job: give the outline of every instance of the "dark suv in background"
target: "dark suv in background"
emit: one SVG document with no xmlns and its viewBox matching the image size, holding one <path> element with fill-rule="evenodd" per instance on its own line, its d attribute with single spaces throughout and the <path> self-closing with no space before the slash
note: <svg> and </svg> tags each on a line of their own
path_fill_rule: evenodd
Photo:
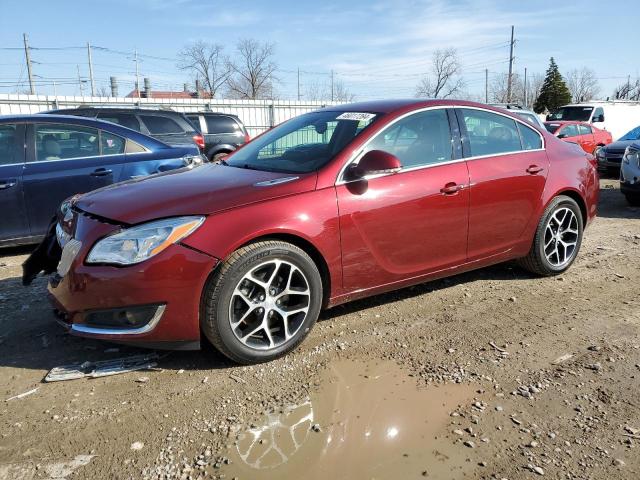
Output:
<svg viewBox="0 0 640 480">
<path fill-rule="evenodd" d="M 240 119 L 235 115 L 223 113 L 202 112 L 194 113 L 185 113 L 191 123 L 198 128 L 204 137 L 204 153 L 210 161 L 216 161 L 227 154 L 231 153 L 242 145 L 248 142 L 250 138 L 244 125 Z"/>
<path fill-rule="evenodd" d="M 150 136 L 167 144 L 175 146 L 189 144 L 196 144 L 203 153 L 205 146 L 203 136 L 183 114 L 169 109 L 148 109 L 117 107 L 91 107 L 87 106 L 70 109 L 62 109 L 49 111 L 43 113 L 71 115 L 94 118 L 118 124 Z"/>
</svg>

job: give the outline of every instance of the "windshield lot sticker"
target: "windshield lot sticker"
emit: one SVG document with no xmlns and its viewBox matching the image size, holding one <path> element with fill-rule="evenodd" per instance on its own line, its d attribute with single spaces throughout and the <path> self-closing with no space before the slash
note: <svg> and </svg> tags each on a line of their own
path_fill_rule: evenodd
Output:
<svg viewBox="0 0 640 480">
<path fill-rule="evenodd" d="M 354 112 L 345 112 L 337 117 L 337 120 L 345 120 L 362 121 L 366 121 L 370 120 L 377 115 L 372 113 Z"/>
</svg>

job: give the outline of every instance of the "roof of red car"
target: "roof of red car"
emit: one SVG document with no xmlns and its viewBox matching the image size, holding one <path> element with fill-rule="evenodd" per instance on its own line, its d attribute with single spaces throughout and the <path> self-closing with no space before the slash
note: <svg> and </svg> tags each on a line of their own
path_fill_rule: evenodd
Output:
<svg viewBox="0 0 640 480">
<path fill-rule="evenodd" d="M 512 111 L 493 107 L 485 104 L 474 102 L 459 100 L 437 99 L 392 99 L 388 100 L 381 100 L 360 102 L 329 106 L 325 107 L 325 110 L 332 111 L 357 111 L 381 113 L 388 113 L 406 109 L 411 109 L 442 105 L 453 106 L 472 106 L 484 108 L 502 113 L 512 113 Z"/>
</svg>

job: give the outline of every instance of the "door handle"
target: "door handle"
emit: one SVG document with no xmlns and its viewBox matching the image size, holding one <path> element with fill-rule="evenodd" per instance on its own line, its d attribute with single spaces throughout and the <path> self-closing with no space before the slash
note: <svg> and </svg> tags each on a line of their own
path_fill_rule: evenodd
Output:
<svg viewBox="0 0 640 480">
<path fill-rule="evenodd" d="M 17 180 L 15 179 L 8 179 L 6 180 L 0 180 L 0 190 L 2 190 L 10 188 L 16 185 L 17 184 Z"/>
<path fill-rule="evenodd" d="M 89 175 L 98 177 L 111 175 L 113 173 L 112 170 L 103 168 L 99 168 L 95 170 Z"/>
<path fill-rule="evenodd" d="M 536 165 L 530 165 L 526 170 L 526 172 L 533 175 L 533 174 L 537 174 L 543 171 L 544 170 L 543 167 L 540 167 Z"/>
<path fill-rule="evenodd" d="M 463 185 L 459 185 L 454 182 L 448 182 L 444 187 L 440 189 L 441 193 L 445 195 L 452 195 L 457 194 L 460 190 L 464 188 L 464 186 Z"/>
</svg>

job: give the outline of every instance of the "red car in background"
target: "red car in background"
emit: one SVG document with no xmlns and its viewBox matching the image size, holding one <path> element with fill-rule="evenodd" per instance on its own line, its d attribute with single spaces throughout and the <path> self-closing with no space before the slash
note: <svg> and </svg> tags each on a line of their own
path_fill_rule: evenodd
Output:
<svg viewBox="0 0 640 480">
<path fill-rule="evenodd" d="M 544 122 L 546 129 L 557 137 L 567 142 L 575 143 L 581 146 L 584 151 L 588 153 L 594 153 L 597 148 L 612 143 L 612 136 L 608 131 L 599 129 L 587 123 L 574 121 L 561 121 L 559 122 Z"/>
<path fill-rule="evenodd" d="M 240 363 L 264 362 L 293 350 L 311 330 L 322 309 L 372 295 L 514 259 L 538 275 L 557 275 L 567 270 L 578 254 L 584 229 L 595 216 L 599 189 L 595 159 L 509 112 L 477 103 L 447 100 L 390 100 L 329 107 L 288 120 L 253 140 L 220 162 L 126 182 L 73 198 L 59 227 L 67 234 L 62 256 L 48 289 L 62 322 L 75 335 L 160 348 L 198 348 L 205 338 L 230 359 Z"/>
</svg>

